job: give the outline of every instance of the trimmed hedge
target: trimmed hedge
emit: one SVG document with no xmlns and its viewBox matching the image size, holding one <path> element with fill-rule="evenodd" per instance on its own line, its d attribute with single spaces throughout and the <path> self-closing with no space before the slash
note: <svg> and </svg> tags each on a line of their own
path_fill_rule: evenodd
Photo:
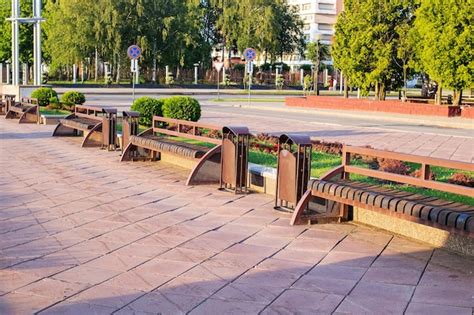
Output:
<svg viewBox="0 0 474 315">
<path fill-rule="evenodd" d="M 196 99 L 190 97 L 180 96 L 176 96 L 165 99 L 162 110 L 164 117 L 184 120 L 193 121 L 198 121 L 201 116 L 201 107 L 199 103 Z"/>
<path fill-rule="evenodd" d="M 35 98 L 39 100 L 38 101 L 39 106 L 45 106 L 49 105 L 51 97 L 52 98 L 57 98 L 57 92 L 51 88 L 42 87 L 33 91 L 31 95 L 31 98 Z"/>
<path fill-rule="evenodd" d="M 61 102 L 68 105 L 76 105 L 76 104 L 80 105 L 84 104 L 86 100 L 84 94 L 76 91 L 69 91 L 65 93 L 64 93 L 61 98 Z"/>
<path fill-rule="evenodd" d="M 162 116 L 162 112 L 163 100 L 149 97 L 141 97 L 136 99 L 132 105 L 130 110 L 136 111 L 140 113 L 140 124 L 147 126 L 151 126 L 152 122 L 153 116 Z"/>
</svg>

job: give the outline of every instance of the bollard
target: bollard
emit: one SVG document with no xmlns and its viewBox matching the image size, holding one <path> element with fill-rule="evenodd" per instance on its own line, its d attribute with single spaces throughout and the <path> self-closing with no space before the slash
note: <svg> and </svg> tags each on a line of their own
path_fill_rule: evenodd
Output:
<svg viewBox="0 0 474 315">
<path fill-rule="evenodd" d="M 311 156 L 312 146 L 310 138 L 306 135 L 290 134 L 284 134 L 279 137 L 278 152 L 277 181 L 276 185 L 275 204 L 274 209 L 289 212 L 293 211 L 299 201 L 306 190 L 310 178 L 311 166 Z"/>
<path fill-rule="evenodd" d="M 232 191 L 236 193 L 248 193 L 248 188 L 247 178 L 248 170 L 248 161 L 249 141 L 250 133 L 247 127 L 235 126 L 228 126 L 223 128 L 222 135 L 221 171 L 220 184 L 220 189 Z"/>
<path fill-rule="evenodd" d="M 138 135 L 139 125 L 139 118 L 140 114 L 139 112 L 129 111 L 123 111 L 122 130 L 122 153 L 124 149 L 128 144 L 130 139 L 130 136 L 134 135 Z"/>
</svg>

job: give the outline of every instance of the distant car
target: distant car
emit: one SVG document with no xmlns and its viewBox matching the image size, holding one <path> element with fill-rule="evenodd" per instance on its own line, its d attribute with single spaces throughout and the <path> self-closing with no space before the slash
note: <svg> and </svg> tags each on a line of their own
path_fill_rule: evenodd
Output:
<svg viewBox="0 0 474 315">
<path fill-rule="evenodd" d="M 407 81 L 407 87 L 410 88 L 421 88 L 422 86 L 422 78 L 420 77 L 415 76 L 412 80 Z"/>
</svg>

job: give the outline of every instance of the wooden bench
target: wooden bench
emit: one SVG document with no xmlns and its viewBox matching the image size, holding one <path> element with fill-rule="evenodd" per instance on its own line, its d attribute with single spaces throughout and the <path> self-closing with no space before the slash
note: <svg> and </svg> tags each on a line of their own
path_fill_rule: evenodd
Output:
<svg viewBox="0 0 474 315">
<path fill-rule="evenodd" d="M 9 106 L 15 102 L 16 95 L 4 94 L 0 94 L 0 115 L 6 115 L 6 114 L 8 110 Z"/>
<path fill-rule="evenodd" d="M 344 145 L 342 165 L 330 171 L 319 179 L 311 180 L 308 185 L 308 189 L 299 202 L 294 211 L 291 224 L 295 224 L 312 220 L 309 214 L 308 204 L 311 200 L 317 204 L 324 206 L 327 212 L 323 217 L 344 220 L 350 218 L 349 207 L 375 211 L 450 232 L 458 233 L 472 237 L 474 233 L 474 207 L 459 203 L 399 190 L 356 181 L 350 179 L 351 174 L 356 174 L 385 181 L 400 183 L 474 198 L 474 188 L 441 182 L 430 179 L 430 167 L 433 166 L 474 172 L 474 164 L 398 153 Z M 351 165 L 351 158 L 355 155 L 397 160 L 414 163 L 421 165 L 421 174 L 419 178 L 407 175 L 402 175 Z"/>
<path fill-rule="evenodd" d="M 39 123 L 39 108 L 37 99 L 31 98 L 23 97 L 20 102 L 11 102 L 7 107 L 8 109 L 6 113 L 5 119 L 17 119 L 19 123 Z"/>
<path fill-rule="evenodd" d="M 74 113 L 60 120 L 53 133 L 53 136 L 83 136 L 82 147 L 99 147 L 106 148 L 110 150 L 115 150 L 116 146 L 116 139 L 117 135 L 116 128 L 116 122 L 117 110 L 114 108 L 110 108 L 76 105 Z"/>
<path fill-rule="evenodd" d="M 240 137 L 237 145 L 231 145 L 237 143 L 230 141 L 231 137 L 223 139 L 222 134 L 231 134 L 248 135 L 248 129 L 244 127 L 223 127 L 207 124 L 166 118 L 155 116 L 153 120 L 153 127 L 137 135 L 124 136 L 128 142 L 121 157 L 121 161 L 149 160 L 160 160 L 172 163 L 191 170 L 185 185 L 220 183 L 222 188 L 228 188 L 238 192 L 246 191 L 247 187 L 246 177 L 248 156 L 247 143 Z M 186 142 L 186 139 L 206 143 L 210 146 L 201 145 Z M 221 174 L 229 175 L 221 178 Z M 226 162 L 221 162 L 224 156 Z M 222 152 L 224 147 L 226 151 Z"/>
</svg>

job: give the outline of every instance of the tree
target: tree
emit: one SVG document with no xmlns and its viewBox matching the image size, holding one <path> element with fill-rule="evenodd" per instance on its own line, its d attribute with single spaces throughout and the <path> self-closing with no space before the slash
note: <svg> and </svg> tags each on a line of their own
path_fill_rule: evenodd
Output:
<svg viewBox="0 0 474 315">
<path fill-rule="evenodd" d="M 313 80 L 315 88 L 316 95 L 319 95 L 319 73 L 321 66 L 321 62 L 330 58 L 330 53 L 329 46 L 322 43 L 319 39 L 315 42 L 312 42 L 307 45 L 307 49 L 306 56 L 308 59 L 312 61 L 314 69 L 313 76 Z"/>
<path fill-rule="evenodd" d="M 350 84 L 359 87 L 366 95 L 371 88 L 375 88 L 376 99 L 384 100 L 386 91 L 398 88 L 402 85 L 402 63 L 397 56 L 397 49 L 400 37 L 396 30 L 397 25 L 401 25 L 412 18 L 414 9 L 416 5 L 416 0 L 395 0 L 391 1 L 371 0 L 345 0 L 345 9 L 340 15 L 336 24 L 335 40 L 332 51 L 335 66 L 343 72 Z"/>
<path fill-rule="evenodd" d="M 474 41 L 474 27 L 472 24 L 472 19 L 474 15 L 474 4 L 472 0 L 465 1 L 457 0 L 424 0 L 416 13 L 415 29 L 420 43 L 417 53 L 418 53 L 422 69 L 427 72 L 429 76 L 437 82 L 439 86 L 439 92 L 443 86 L 455 90 L 454 105 L 461 105 L 462 90 L 473 86 L 474 68 L 474 50 L 472 49 Z M 441 99 L 439 94 L 437 101 L 440 105 Z"/>
</svg>

